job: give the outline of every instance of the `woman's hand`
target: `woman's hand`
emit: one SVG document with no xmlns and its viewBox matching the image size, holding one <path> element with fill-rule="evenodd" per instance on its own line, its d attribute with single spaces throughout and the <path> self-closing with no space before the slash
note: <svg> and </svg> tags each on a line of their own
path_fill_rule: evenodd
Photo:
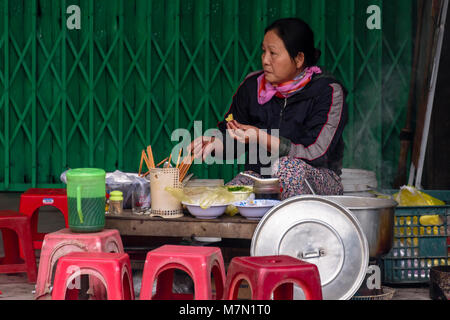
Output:
<svg viewBox="0 0 450 320">
<path fill-rule="evenodd" d="M 193 154 L 194 159 L 202 159 L 203 161 L 214 151 L 223 151 L 223 144 L 221 140 L 214 137 L 202 136 L 193 140 L 188 147 L 188 152 Z"/>
<path fill-rule="evenodd" d="M 264 130 L 260 130 L 256 127 L 249 125 L 240 124 L 235 120 L 228 122 L 227 125 L 228 131 L 231 137 L 240 142 L 244 144 L 251 143 L 257 143 L 259 144 L 271 153 L 278 152 L 280 143 L 280 141 L 278 137 L 270 135 Z"/>
<path fill-rule="evenodd" d="M 233 120 L 229 122 L 228 121 L 227 126 L 228 132 L 232 138 L 244 144 L 253 143 L 259 143 L 259 138 L 260 132 L 258 128 L 250 125 L 241 124 L 235 120 Z"/>
</svg>

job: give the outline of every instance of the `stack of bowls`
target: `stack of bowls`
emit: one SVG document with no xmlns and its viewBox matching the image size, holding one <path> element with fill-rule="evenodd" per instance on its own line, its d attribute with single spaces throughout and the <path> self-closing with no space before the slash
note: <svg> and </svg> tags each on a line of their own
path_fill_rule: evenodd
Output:
<svg viewBox="0 0 450 320">
<path fill-rule="evenodd" d="M 371 192 L 377 189 L 377 180 L 375 172 L 371 171 L 364 170 L 358 169 L 350 169 L 346 168 L 342 169 L 341 180 L 343 185 L 344 191 L 344 195 L 348 196 L 371 197 L 375 197 L 375 194 Z"/>
</svg>

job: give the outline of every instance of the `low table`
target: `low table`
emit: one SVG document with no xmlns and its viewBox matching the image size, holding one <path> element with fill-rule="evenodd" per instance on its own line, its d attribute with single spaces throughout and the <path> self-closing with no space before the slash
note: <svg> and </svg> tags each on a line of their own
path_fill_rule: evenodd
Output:
<svg viewBox="0 0 450 320">
<path fill-rule="evenodd" d="M 124 215 L 106 215 L 105 228 L 119 230 L 120 234 L 126 236 L 145 236 L 168 237 L 214 237 L 238 239 L 251 239 L 258 224 L 259 220 L 249 220 L 238 214 L 232 217 L 227 215 L 223 215 L 215 219 L 202 219 L 196 218 L 186 212 L 184 217 L 168 219 L 170 218 L 151 217 L 144 215 L 137 215 L 132 213 L 131 210 L 124 210 Z"/>
</svg>

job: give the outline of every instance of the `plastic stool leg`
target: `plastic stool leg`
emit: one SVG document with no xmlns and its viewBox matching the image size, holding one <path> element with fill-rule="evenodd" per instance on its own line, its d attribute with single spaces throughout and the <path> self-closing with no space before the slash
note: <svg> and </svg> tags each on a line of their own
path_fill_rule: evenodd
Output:
<svg viewBox="0 0 450 320">
<path fill-rule="evenodd" d="M 33 236 L 33 240 L 38 234 L 38 226 L 39 212 L 39 208 L 37 208 L 33 213 L 31 216 L 30 226 L 31 228 L 31 232 Z"/>
<path fill-rule="evenodd" d="M 36 260 L 34 250 L 32 243 L 32 238 L 30 230 L 28 225 L 20 225 L 20 235 L 21 233 L 20 241 L 23 251 L 25 261 L 27 268 L 27 273 L 29 282 L 35 283 L 37 279 L 37 273 Z"/>
<path fill-rule="evenodd" d="M 194 276 L 194 283 L 196 284 L 195 293 L 195 300 L 208 300 L 212 299 L 211 292 L 211 287 L 210 274 L 202 273 L 201 274 L 195 275 Z"/>
<path fill-rule="evenodd" d="M 282 284 L 275 289 L 273 293 L 274 297 L 274 300 L 293 300 L 293 284 L 291 283 L 284 283 L 286 284 Z"/>
<path fill-rule="evenodd" d="M 303 279 L 304 286 L 301 288 L 304 292 L 306 299 L 311 300 L 323 300 L 322 289 L 320 282 L 320 279 L 316 276 L 319 274 L 317 270 L 317 273 L 313 274 L 312 273 L 310 277 Z"/>
<path fill-rule="evenodd" d="M 130 285 L 130 281 L 132 281 L 130 278 L 131 275 L 129 275 L 125 274 L 122 280 L 122 285 L 124 297 L 124 300 L 134 300 L 134 291 L 132 294 L 132 289 Z"/>
<path fill-rule="evenodd" d="M 112 279 L 110 278 L 108 282 L 109 282 L 110 287 L 108 289 L 108 300 L 123 300 L 123 296 L 125 296 L 125 292 L 122 290 L 126 289 L 122 287 L 122 285 L 125 280 L 128 281 L 128 278 L 126 274 L 121 278 L 122 277 L 115 277 Z"/>
<path fill-rule="evenodd" d="M 224 293 L 224 285 L 225 277 L 224 272 L 223 274 L 218 266 L 213 266 L 212 270 L 212 274 L 214 279 L 216 293 L 215 294 L 212 298 L 214 300 L 222 300 Z"/>
<path fill-rule="evenodd" d="M 248 282 L 250 286 L 251 290 L 251 294 L 252 300 L 254 295 L 254 290 L 252 285 L 250 281 L 250 279 L 237 275 L 236 274 L 233 269 L 229 269 L 228 272 L 227 277 L 227 281 L 231 281 L 228 286 L 225 290 L 223 297 L 226 300 L 237 300 L 238 295 L 240 286 L 241 284 L 244 280 Z"/>
<path fill-rule="evenodd" d="M 66 285 L 55 285 L 58 284 L 66 284 L 68 279 L 69 275 L 64 272 L 58 272 L 55 274 L 54 285 L 52 295 L 52 300 L 64 300 L 68 298 L 75 300 L 75 297 L 71 294 L 70 297 L 66 297 Z"/>
<path fill-rule="evenodd" d="M 13 230 L 5 228 L 1 229 L 3 239 L 4 251 L 5 256 L 2 260 L 2 264 L 15 264 L 20 263 L 22 262 L 20 258 L 19 251 L 19 244 L 18 237 L 17 233 Z"/>
<path fill-rule="evenodd" d="M 172 292 L 173 288 L 174 270 L 176 269 L 169 269 L 161 272 L 157 277 L 156 293 L 155 294 L 154 299 L 159 300 L 167 300 L 175 298 Z"/>
</svg>

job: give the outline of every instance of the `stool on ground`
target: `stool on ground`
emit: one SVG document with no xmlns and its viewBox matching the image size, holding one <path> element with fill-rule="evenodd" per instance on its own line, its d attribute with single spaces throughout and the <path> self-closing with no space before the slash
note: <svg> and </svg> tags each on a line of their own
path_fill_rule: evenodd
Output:
<svg viewBox="0 0 450 320">
<path fill-rule="evenodd" d="M 61 257 L 58 262 L 55 274 L 54 286 L 52 294 L 52 300 L 68 300 L 66 293 L 68 286 L 70 286 L 74 280 L 85 274 L 89 275 L 98 279 L 105 286 L 107 300 L 134 300 L 134 293 L 130 260 L 128 254 L 124 253 L 85 252 L 84 252 L 74 252 Z"/>
<path fill-rule="evenodd" d="M 67 228 L 55 232 L 46 234 L 44 240 L 41 252 L 38 273 L 38 277 L 35 296 L 38 299 L 50 293 L 50 288 L 52 284 L 52 273 L 58 259 L 72 252 L 95 252 L 120 253 L 124 252 L 122 241 L 118 230 L 112 229 L 105 229 L 99 232 L 91 233 L 74 233 Z M 94 286 L 93 292 L 97 298 L 101 299 L 104 292 L 100 283 L 94 279 L 91 284 Z"/>
<path fill-rule="evenodd" d="M 37 273 L 36 260 L 32 242 L 30 226 L 30 218 L 25 215 L 15 211 L 9 210 L 0 210 L 0 228 L 2 233 L 4 250 L 5 256 L 0 259 L 0 273 L 27 273 L 29 283 L 35 283 Z M 23 261 L 20 256 L 20 247 L 23 251 Z"/>
<path fill-rule="evenodd" d="M 225 279 L 225 271 L 223 259 L 220 248 L 212 247 L 165 245 L 149 252 L 148 251 L 144 267 L 140 297 L 141 300 L 178 300 L 182 299 L 189 300 L 205 300 L 222 299 Z M 178 294 L 172 292 L 173 279 L 175 269 L 181 270 L 187 273 L 192 279 L 194 283 L 194 295 L 190 294 Z M 217 293 L 213 294 L 211 284 L 211 274 L 214 280 L 216 292 Z M 155 280 L 157 281 L 156 288 L 156 294 L 152 297 L 152 289 Z"/>
<path fill-rule="evenodd" d="M 322 300 L 322 294 L 320 278 L 317 266 L 286 255 L 278 255 L 276 256 L 266 256 L 236 257 L 232 259 L 228 268 L 225 289 L 224 299 L 231 300 L 236 300 L 238 295 L 239 286 L 243 280 L 248 281 L 252 294 L 252 300 L 270 300 L 273 295 L 274 300 L 293 300 L 293 284 L 300 286 L 304 293 L 307 300 Z"/>
</svg>

